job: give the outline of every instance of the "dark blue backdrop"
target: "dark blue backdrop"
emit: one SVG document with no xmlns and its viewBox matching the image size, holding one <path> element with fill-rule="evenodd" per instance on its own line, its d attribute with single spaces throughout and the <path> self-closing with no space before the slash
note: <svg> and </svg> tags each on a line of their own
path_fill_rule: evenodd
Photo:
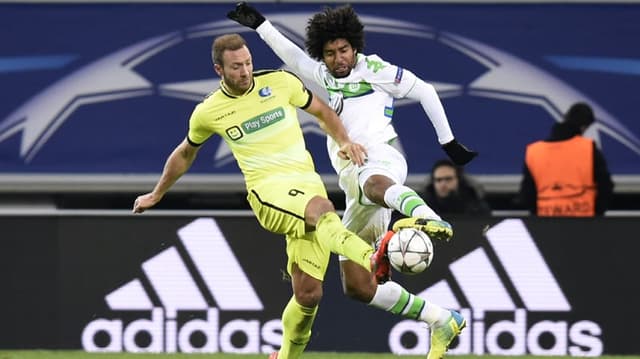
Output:
<svg viewBox="0 0 640 359">
<path fill-rule="evenodd" d="M 184 137 L 190 112 L 201 96 L 216 87 L 209 54 L 211 38 L 222 32 L 245 31 L 223 17 L 232 4 L 168 4 L 32 5 L 0 4 L 0 92 L 0 173 L 159 173 L 168 153 Z M 599 122 L 592 134 L 599 139 L 613 174 L 640 174 L 640 122 L 634 109 L 640 90 L 640 21 L 640 5 L 554 4 L 542 5 L 356 4 L 367 29 L 366 53 L 375 53 L 414 72 L 437 85 L 456 137 L 482 153 L 467 171 L 480 174 L 519 174 L 526 144 L 546 136 L 552 123 L 576 100 L 587 100 L 595 107 Z M 432 128 L 419 105 L 398 102 L 394 120 L 409 160 L 411 173 L 426 173 L 434 160 L 443 156 Z M 255 5 L 300 42 L 308 15 L 323 8 L 320 4 L 260 4 Z M 217 137 L 205 146 L 191 172 L 198 173 L 237 173 L 237 168 Z M 321 173 L 332 173 L 325 151 L 325 141 L 303 117 L 308 142 Z M 254 33 L 247 32 L 256 68 L 275 68 L 283 65 Z"/>
</svg>

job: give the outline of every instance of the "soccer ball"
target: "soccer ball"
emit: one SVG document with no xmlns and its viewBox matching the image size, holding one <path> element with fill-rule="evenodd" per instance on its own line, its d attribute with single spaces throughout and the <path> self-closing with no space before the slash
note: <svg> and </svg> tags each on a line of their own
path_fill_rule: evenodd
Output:
<svg viewBox="0 0 640 359">
<path fill-rule="evenodd" d="M 396 232 L 389 241 L 387 250 L 387 254 L 391 265 L 395 270 L 405 274 L 417 274 L 423 272 L 432 262 L 434 251 L 432 242 L 428 235 L 423 232 L 413 228 L 404 228 Z"/>
</svg>

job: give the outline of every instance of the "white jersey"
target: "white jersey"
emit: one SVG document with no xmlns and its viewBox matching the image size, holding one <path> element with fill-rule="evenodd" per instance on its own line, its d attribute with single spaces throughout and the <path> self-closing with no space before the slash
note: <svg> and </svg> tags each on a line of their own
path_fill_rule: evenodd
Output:
<svg viewBox="0 0 640 359">
<path fill-rule="evenodd" d="M 332 108 L 339 114 L 351 140 L 366 147 L 369 157 L 364 166 L 357 166 L 346 160 L 342 160 L 338 155 L 338 145 L 329 136 L 327 141 L 328 151 L 333 166 L 339 177 L 339 186 L 346 194 L 346 207 L 343 217 L 343 222 L 347 228 L 372 243 L 386 232 L 391 216 L 391 209 L 379 206 L 367 198 L 363 192 L 364 184 L 371 175 L 382 175 L 391 179 L 396 183 L 403 184 L 407 175 L 407 164 L 402 154 L 387 143 L 398 136 L 391 122 L 394 109 L 394 99 L 406 97 L 420 102 L 436 131 L 439 143 L 443 144 L 453 140 L 453 135 L 441 103 L 434 87 L 418 78 L 411 72 L 384 61 L 379 56 L 358 54 L 355 66 L 347 77 L 341 78 L 333 77 L 323 62 L 315 61 L 296 45 L 280 33 L 268 20 L 256 29 L 258 33 L 277 55 L 300 76 L 315 82 L 327 90 Z"/>
<path fill-rule="evenodd" d="M 420 101 L 435 128 L 441 144 L 452 140 L 453 136 L 441 104 L 434 88 L 416 77 L 412 72 L 386 62 L 378 56 L 358 54 L 355 66 L 347 77 L 341 78 L 333 77 L 324 63 L 312 59 L 296 45 L 280 33 L 268 20 L 255 29 L 263 39 L 279 57 L 299 75 L 314 81 L 328 91 L 330 98 L 330 104 L 340 116 L 351 140 L 368 148 L 394 139 L 397 135 L 391 122 L 394 109 L 394 98 L 409 97 Z M 328 136 L 327 146 L 332 165 L 338 174 L 349 162 L 339 158 L 337 144 Z"/>
<path fill-rule="evenodd" d="M 399 67 L 389 64 L 376 55 L 368 55 L 358 54 L 356 64 L 349 75 L 344 78 L 334 78 L 323 63 L 318 62 L 312 74 L 314 80 L 328 90 L 330 104 L 340 116 L 351 140 L 368 148 L 380 143 L 384 143 L 396 138 L 397 134 L 391 122 L 394 110 L 394 97 L 404 97 L 416 81 L 415 76 Z M 337 172 L 347 164 L 337 156 L 339 145 L 328 136 L 327 144 L 333 167 Z"/>
</svg>

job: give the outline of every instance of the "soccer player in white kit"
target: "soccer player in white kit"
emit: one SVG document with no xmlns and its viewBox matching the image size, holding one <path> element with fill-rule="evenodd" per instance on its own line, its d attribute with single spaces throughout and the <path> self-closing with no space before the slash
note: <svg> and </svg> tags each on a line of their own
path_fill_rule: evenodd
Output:
<svg viewBox="0 0 640 359">
<path fill-rule="evenodd" d="M 350 137 L 367 148 L 368 160 L 363 166 L 355 166 L 333 155 L 337 150 L 335 142 L 329 137 L 327 143 L 332 165 L 339 176 L 339 185 L 346 195 L 346 209 L 342 220 L 346 227 L 372 243 L 381 238 L 378 251 L 386 252 L 386 246 L 393 232 L 387 232 L 393 208 L 408 217 L 394 223 L 393 231 L 408 227 L 419 228 L 435 239 L 448 240 L 453 234 L 451 226 L 437 215 L 414 190 L 404 185 L 407 174 L 407 164 L 405 158 L 392 144 L 397 135 L 391 122 L 394 98 L 407 98 L 419 101 L 434 127 L 440 144 L 453 161 L 462 165 L 472 160 L 478 154 L 468 149 L 454 138 L 443 107 L 434 87 L 407 70 L 384 61 L 378 55 L 362 55 L 364 44 L 364 28 L 350 5 L 333 9 L 328 8 L 309 19 L 305 46 L 311 57 L 283 35 L 254 8 L 245 3 L 240 3 L 227 16 L 243 25 L 253 28 L 281 59 L 298 74 L 319 84 L 328 91 L 331 105 L 340 116 Z M 442 358 L 451 342 L 466 324 L 465 319 L 457 312 L 445 309 L 412 294 L 390 279 L 388 266 L 379 270 L 373 275 L 345 258 L 341 258 L 340 265 L 345 293 L 355 299 L 389 312 L 428 323 L 431 328 L 431 346 L 428 359 Z"/>
</svg>

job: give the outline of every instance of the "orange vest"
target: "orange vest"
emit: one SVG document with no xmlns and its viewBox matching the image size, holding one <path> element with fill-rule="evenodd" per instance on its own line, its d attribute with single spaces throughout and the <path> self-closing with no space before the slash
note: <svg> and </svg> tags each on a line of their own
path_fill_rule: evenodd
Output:
<svg viewBox="0 0 640 359">
<path fill-rule="evenodd" d="M 595 200 L 596 194 L 593 165 L 594 161 L 593 146 L 593 141 L 581 136 L 576 136 L 567 140 L 554 142 L 538 141 L 527 146 L 525 162 L 535 182 L 537 193 L 537 216 L 563 216 L 586 217 L 595 216 Z"/>
</svg>

